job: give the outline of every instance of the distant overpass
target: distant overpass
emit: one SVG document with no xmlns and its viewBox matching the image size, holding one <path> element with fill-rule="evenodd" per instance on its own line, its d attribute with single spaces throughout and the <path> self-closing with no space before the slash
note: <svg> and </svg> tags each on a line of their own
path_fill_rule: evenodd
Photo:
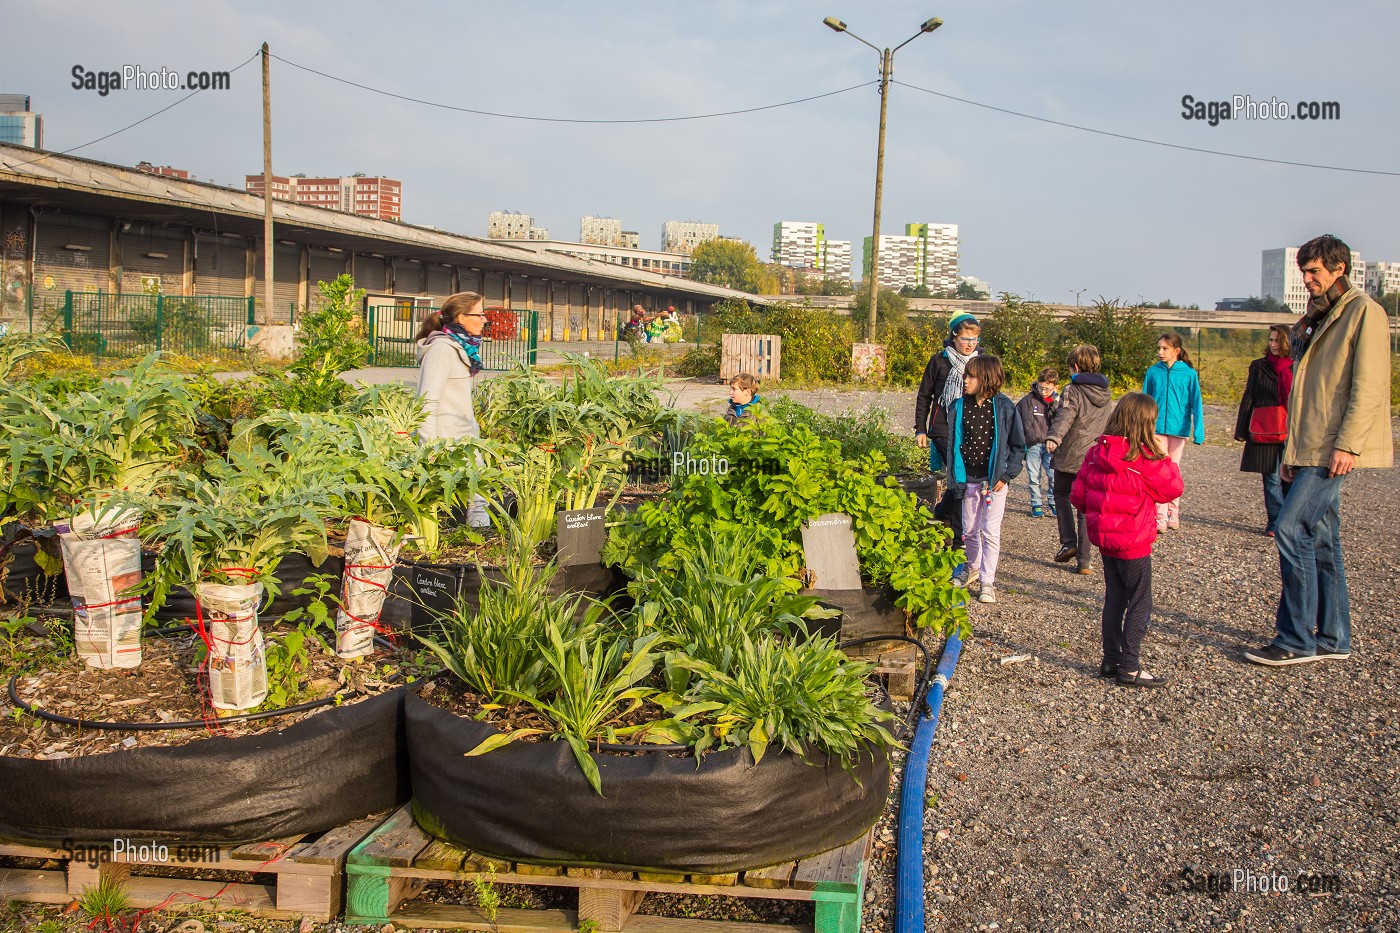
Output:
<svg viewBox="0 0 1400 933">
<path fill-rule="evenodd" d="M 1274 324 L 1292 325 L 1299 318 L 1296 314 L 1235 311 L 1197 310 L 1173 308 L 1142 308 L 1141 310 L 1161 327 L 1188 331 L 1200 328 L 1241 329 L 1263 330 Z M 948 299 L 924 299 L 912 298 L 907 300 L 912 312 L 942 314 L 950 317 L 956 313 L 968 312 L 980 317 L 989 315 L 1001 307 L 1001 302 Z M 794 296 L 789 300 L 810 302 L 813 307 L 836 309 L 849 309 L 853 300 L 852 296 L 829 297 L 823 296 Z M 1087 306 L 1047 304 L 1042 305 L 1054 318 L 1063 320 L 1078 312 L 1086 310 Z M 1392 330 L 1397 323 L 1392 320 Z"/>
</svg>

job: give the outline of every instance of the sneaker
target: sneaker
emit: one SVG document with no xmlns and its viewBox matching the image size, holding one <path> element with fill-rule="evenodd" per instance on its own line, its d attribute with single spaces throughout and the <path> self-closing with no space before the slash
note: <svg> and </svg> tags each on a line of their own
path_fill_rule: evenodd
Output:
<svg viewBox="0 0 1400 933">
<path fill-rule="evenodd" d="M 1244 653 L 1247 660 L 1257 664 L 1276 667 L 1311 662 L 1319 659 L 1318 654 L 1300 654 L 1278 646 L 1271 644 L 1257 649 L 1249 649 Z"/>
<path fill-rule="evenodd" d="M 1052 501 L 1048 506 L 1048 511 L 1050 516 L 1055 517 L 1057 516 L 1056 508 Z"/>
<path fill-rule="evenodd" d="M 981 590 L 977 600 L 982 603 L 996 603 L 997 601 L 994 588 L 990 585 L 984 585 Z"/>
<path fill-rule="evenodd" d="M 1034 518 L 1042 518 L 1045 514 L 1044 509 L 1040 506 L 1033 506 L 1031 510 L 1031 516 Z"/>
<path fill-rule="evenodd" d="M 1348 659 L 1352 653 L 1349 651 L 1344 651 L 1330 650 L 1318 646 L 1314 656 L 1317 660 L 1341 660 Z"/>
<path fill-rule="evenodd" d="M 964 569 L 954 577 L 954 581 L 955 585 L 967 588 L 973 587 L 978 583 L 980 575 L 976 569 L 964 565 Z"/>
<path fill-rule="evenodd" d="M 1093 571 L 1092 567 L 1085 566 L 1077 567 L 1077 574 L 1082 575 L 1092 575 Z"/>
<path fill-rule="evenodd" d="M 1160 535 L 1165 534 L 1168 528 L 1168 524 L 1162 521 L 1158 521 L 1156 526 L 1157 532 Z"/>
<path fill-rule="evenodd" d="M 1078 554 L 1078 550 L 1076 546 L 1066 545 L 1059 550 L 1053 558 L 1056 563 L 1065 563 L 1076 558 Z"/>
<path fill-rule="evenodd" d="M 1118 664 L 1106 661 L 1102 661 L 1097 676 L 1101 678 L 1116 678 L 1118 671 Z"/>
<path fill-rule="evenodd" d="M 1179 521 L 1175 520 L 1171 520 L 1167 522 L 1167 528 L 1174 530 L 1178 530 L 1180 526 Z"/>
</svg>

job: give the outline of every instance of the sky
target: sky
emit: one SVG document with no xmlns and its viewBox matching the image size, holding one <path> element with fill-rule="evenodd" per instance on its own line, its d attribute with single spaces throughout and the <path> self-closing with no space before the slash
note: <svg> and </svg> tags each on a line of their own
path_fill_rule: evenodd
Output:
<svg viewBox="0 0 1400 933">
<path fill-rule="evenodd" d="M 496 113 L 575 120 L 638 120 L 743 110 L 851 88 L 878 79 L 878 53 L 821 23 L 832 14 L 876 47 L 898 46 L 933 15 L 945 24 L 897 51 L 888 108 L 882 233 L 900 233 L 909 221 L 959 224 L 961 273 L 989 281 L 993 289 L 1060 304 L 1101 297 L 1201 304 L 1260 293 L 1260 252 L 1333 232 L 1370 260 L 1400 261 L 1400 64 L 1394 52 L 1400 9 L 1395 0 L 1185 2 L 1169 4 L 1019 0 L 691 2 L 297 2 L 79 2 L 8 0 L 0 93 L 28 93 L 45 119 L 45 147 L 61 151 L 92 142 L 179 100 L 186 91 L 127 89 L 105 95 L 73 87 L 73 70 L 233 70 L 230 89 L 203 92 L 135 127 L 72 153 L 110 163 L 172 165 L 215 183 L 236 184 L 262 168 L 260 63 L 250 59 L 264 41 L 279 58 L 272 61 L 274 173 L 381 174 L 402 179 L 404 221 L 482 237 L 491 210 L 528 212 L 557 239 L 577 239 L 581 215 L 614 216 L 655 250 L 664 220 L 702 220 L 751 242 L 766 261 L 777 220 L 822 221 L 830 238 L 853 240 L 856 257 L 871 230 L 879 101 L 876 85 L 756 113 L 661 123 L 559 123 L 475 115 L 382 95 L 298 69 L 288 62 L 405 97 Z M 1188 120 L 1181 115 L 1187 94 L 1200 101 L 1336 101 L 1340 120 Z M 1298 167 L 1185 151 L 1052 125 L 927 93 L 915 87 L 1023 114 L 1174 145 L 1391 174 Z"/>
</svg>

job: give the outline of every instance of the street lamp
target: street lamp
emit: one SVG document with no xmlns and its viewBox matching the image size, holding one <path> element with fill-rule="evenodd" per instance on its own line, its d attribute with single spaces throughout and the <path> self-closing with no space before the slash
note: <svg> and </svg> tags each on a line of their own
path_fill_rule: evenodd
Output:
<svg viewBox="0 0 1400 933">
<path fill-rule="evenodd" d="M 1080 295 L 1085 291 L 1087 291 L 1087 288 L 1083 289 L 1069 289 L 1075 294 L 1076 300 L 1076 307 L 1080 307 Z"/>
<path fill-rule="evenodd" d="M 870 280 L 869 285 L 869 313 L 867 333 L 867 341 L 872 343 L 876 341 L 878 295 L 878 264 L 885 142 L 885 134 L 889 84 L 892 76 L 892 63 L 895 52 L 923 34 L 932 32 L 943 25 L 943 21 L 935 17 L 924 22 L 917 33 L 893 49 L 880 49 L 849 31 L 846 24 L 832 15 L 823 19 L 824 24 L 838 33 L 845 33 L 875 51 L 881 56 L 880 82 L 880 108 L 876 174 Z"/>
</svg>

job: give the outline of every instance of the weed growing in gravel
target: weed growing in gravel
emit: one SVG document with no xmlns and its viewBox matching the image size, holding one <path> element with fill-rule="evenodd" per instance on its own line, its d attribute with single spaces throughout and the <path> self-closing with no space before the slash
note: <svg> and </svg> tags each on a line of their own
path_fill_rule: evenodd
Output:
<svg viewBox="0 0 1400 933">
<path fill-rule="evenodd" d="M 490 924 L 495 928 L 500 905 L 500 897 L 495 885 L 496 873 L 493 866 L 484 877 L 479 874 L 473 878 L 471 882 L 476 902 L 482 913 Z"/>
<path fill-rule="evenodd" d="M 130 899 L 123 883 L 108 875 L 103 875 L 97 886 L 84 888 L 78 899 L 79 907 L 92 922 L 91 927 L 101 922 L 110 927 L 120 915 L 131 909 Z"/>
</svg>

